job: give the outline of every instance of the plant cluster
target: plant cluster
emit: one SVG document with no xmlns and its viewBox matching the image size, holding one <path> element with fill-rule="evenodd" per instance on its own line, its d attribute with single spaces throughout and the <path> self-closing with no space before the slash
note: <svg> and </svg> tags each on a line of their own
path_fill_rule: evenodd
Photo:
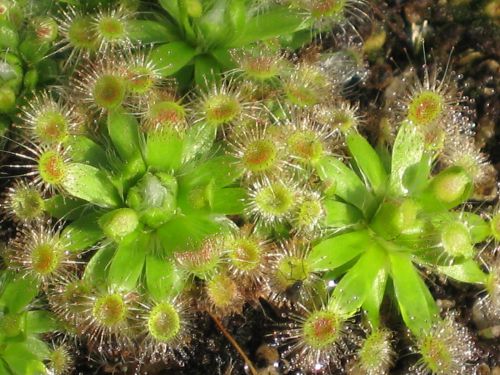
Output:
<svg viewBox="0 0 500 375">
<path fill-rule="evenodd" d="M 2 0 L 0 4 L 0 135 L 4 136 L 15 118 L 17 108 L 25 103 L 27 97 L 32 93 L 35 88 L 53 82 L 58 73 L 58 69 L 56 61 L 48 56 L 52 46 L 58 35 L 58 27 L 54 18 L 46 15 L 53 5 L 51 1 L 20 1 Z M 2 149 L 5 141 L 1 141 Z"/>
<path fill-rule="evenodd" d="M 71 369 L 72 359 L 65 345 L 59 345 L 54 342 L 50 345 L 40 339 L 41 334 L 58 330 L 59 326 L 55 318 L 50 312 L 41 308 L 31 301 L 38 294 L 38 290 L 35 279 L 29 277 L 23 278 L 16 277 L 12 272 L 2 272 L 1 279 L 1 294 L 0 298 L 1 310 L 1 334 L 0 339 L 2 350 L 0 356 L 0 369 L 3 374 L 38 374 L 45 373 L 46 369 L 45 363 L 49 363 L 49 367 L 56 373 L 66 373 Z"/>
<path fill-rule="evenodd" d="M 466 374 L 475 354 L 469 332 L 450 315 L 443 317 L 423 277 L 423 271 L 486 288 L 485 303 L 494 311 L 500 305 L 498 271 L 483 268 L 478 249 L 495 247 L 500 238 L 498 209 L 483 214 L 468 204 L 489 164 L 473 143 L 469 111 L 450 76 L 425 72 L 423 81 L 416 75 L 395 100 L 388 100 L 391 110 L 375 149 L 362 134 L 365 124 L 357 106 L 342 96 L 352 79 L 363 76 L 364 64 L 360 47 L 351 41 L 335 51 L 306 50 L 296 56 L 293 49 L 334 25 L 346 34 L 355 33 L 355 24 L 366 17 L 364 0 L 217 1 L 159 1 L 161 9 L 142 19 L 140 1 L 103 2 L 97 8 L 80 1 L 62 1 L 57 27 L 66 76 L 56 88 L 39 92 L 23 106 L 16 129 L 12 162 L 5 167 L 22 173 L 6 192 L 1 209 L 17 231 L 2 253 L 5 266 L 1 287 L 0 357 L 6 373 L 21 374 L 43 372 L 46 367 L 56 374 L 70 373 L 72 360 L 67 345 L 74 340 L 105 357 L 134 356 L 137 373 L 143 363 L 183 361 L 190 355 L 190 344 L 198 339 L 196 314 L 206 312 L 217 320 L 241 313 L 245 303 L 257 304 L 263 298 L 291 320 L 269 333 L 293 367 L 319 372 L 341 367 L 344 355 L 356 348 L 356 367 L 369 375 L 388 373 L 396 357 L 391 344 L 393 336 L 380 312 L 384 300 L 393 300 L 421 355 L 414 372 L 440 374 Z M 50 348 L 36 336 L 53 330 L 68 338 Z M 20 361 L 12 351 L 27 353 Z"/>
</svg>

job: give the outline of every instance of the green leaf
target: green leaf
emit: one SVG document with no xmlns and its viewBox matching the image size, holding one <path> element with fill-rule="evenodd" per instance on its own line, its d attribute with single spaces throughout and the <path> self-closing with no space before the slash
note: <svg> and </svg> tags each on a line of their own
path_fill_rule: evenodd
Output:
<svg viewBox="0 0 500 375">
<path fill-rule="evenodd" d="M 179 18 L 179 9 L 178 0 L 159 0 L 160 5 L 175 19 L 178 20 Z"/>
<path fill-rule="evenodd" d="M 209 236 L 218 233 L 222 231 L 225 223 L 209 216 L 203 215 L 189 215 L 185 216 L 177 215 L 157 230 L 157 233 L 166 255 L 169 255 L 176 251 L 182 251 L 193 250 L 200 246 L 203 240 Z"/>
<path fill-rule="evenodd" d="M 210 5 L 205 7 L 203 14 L 196 21 L 197 34 L 202 36 L 203 44 L 207 46 L 220 46 L 227 38 L 231 36 L 233 31 L 225 16 L 229 1 L 225 0 L 216 0 L 210 1 Z M 186 31 L 190 32 L 189 27 L 185 27 Z"/>
<path fill-rule="evenodd" d="M 363 219 L 363 214 L 355 207 L 349 204 L 337 201 L 327 200 L 322 203 L 326 212 L 326 213 L 324 222 L 326 226 L 332 227 L 339 228 L 351 225 L 357 223 Z"/>
<path fill-rule="evenodd" d="M 473 259 L 467 259 L 462 262 L 449 266 L 438 266 L 437 269 L 439 272 L 444 274 L 456 280 L 467 283 L 472 283 L 485 284 L 489 275 L 485 274 Z"/>
<path fill-rule="evenodd" d="M 165 77 L 172 75 L 188 64 L 197 53 L 196 50 L 183 41 L 177 41 L 169 43 L 154 48 L 150 56 L 151 59 L 155 65 L 159 70 L 160 74 Z"/>
<path fill-rule="evenodd" d="M 54 331 L 61 328 L 58 323 L 53 314 L 47 311 L 39 310 L 33 311 L 27 311 L 27 325 L 26 330 L 29 334 L 33 334 L 44 333 Z"/>
<path fill-rule="evenodd" d="M 186 163 L 190 161 L 200 154 L 204 154 L 209 151 L 213 144 L 215 140 L 217 132 L 217 128 L 209 125 L 205 123 L 201 123 L 193 125 L 188 130 L 185 137 L 185 144 L 183 152 L 183 159 Z"/>
<path fill-rule="evenodd" d="M 316 165 L 316 169 L 322 181 L 332 184 L 336 195 L 345 201 L 357 207 L 366 215 L 370 213 L 373 208 L 373 197 L 367 190 L 360 178 L 347 166 L 342 162 L 332 157 L 323 157 Z"/>
<path fill-rule="evenodd" d="M 452 214 L 456 216 L 456 220 L 464 222 L 469 229 L 473 243 L 479 243 L 485 241 L 491 234 L 491 228 L 490 224 L 479 215 L 471 212 L 453 212 Z"/>
<path fill-rule="evenodd" d="M 418 278 L 419 283 L 418 284 L 427 302 L 427 304 L 429 308 L 429 312 L 431 316 L 431 319 L 436 319 L 434 318 L 439 317 L 439 314 L 440 310 L 436 303 L 433 296 L 429 290 L 422 277 Z"/>
<path fill-rule="evenodd" d="M 385 267 L 380 268 L 363 303 L 362 307 L 366 311 L 367 315 L 372 327 L 380 327 L 380 307 L 382 303 L 387 282 L 388 277 L 388 273 Z"/>
<path fill-rule="evenodd" d="M 331 270 L 335 268 L 339 267 L 353 259 L 360 254 L 368 249 L 373 240 L 366 230 L 341 234 L 329 239 L 323 241 L 313 247 L 307 258 L 307 262 L 313 271 Z"/>
<path fill-rule="evenodd" d="M 5 362 L 0 357 L 0 374 L 5 375 L 11 375 L 12 373 Z"/>
<path fill-rule="evenodd" d="M 232 35 L 238 36 L 243 34 L 245 31 L 247 18 L 249 13 L 246 4 L 246 0 L 230 0 L 227 6 L 225 14 L 227 24 L 231 27 Z"/>
<path fill-rule="evenodd" d="M 114 186 L 104 172 L 92 166 L 78 163 L 69 163 L 66 167 L 65 175 L 62 186 L 66 192 L 73 196 L 103 207 L 115 207 L 119 205 L 121 200 Z"/>
<path fill-rule="evenodd" d="M 411 122 L 406 121 L 401 126 L 399 130 L 393 147 L 391 172 L 390 181 L 390 192 L 395 195 L 402 196 L 406 194 L 406 189 L 403 183 L 403 177 L 407 169 L 411 166 L 420 162 L 424 154 L 425 144 L 423 136 Z"/>
<path fill-rule="evenodd" d="M 390 253 L 391 267 L 391 275 L 393 280 L 396 297 L 403 319 L 408 328 L 417 336 L 429 330 L 432 325 L 434 318 L 432 313 L 433 309 L 429 304 L 428 298 L 422 287 L 416 287 L 422 285 L 422 281 L 420 276 L 411 261 L 409 255 L 397 253 Z"/>
<path fill-rule="evenodd" d="M 122 160 L 127 161 L 135 161 L 141 158 L 139 135 L 139 125 L 135 116 L 130 114 L 125 113 L 120 109 L 109 113 L 107 119 L 107 129 L 114 146 Z"/>
<path fill-rule="evenodd" d="M 30 277 L 20 277 L 15 280 L 9 283 L 6 287 L 0 299 L 7 308 L 10 313 L 18 313 L 22 311 L 33 299 L 38 293 L 38 289 L 36 280 Z"/>
<path fill-rule="evenodd" d="M 92 212 L 68 224 L 62 232 L 61 238 L 65 244 L 65 249 L 73 252 L 85 249 L 93 245 L 105 236 L 98 223 L 99 218 L 102 216 L 102 212 Z"/>
<path fill-rule="evenodd" d="M 109 164 L 108 159 L 106 153 L 102 147 L 90 139 L 85 136 L 81 135 L 73 135 L 68 141 L 69 148 L 72 161 L 82 163 L 89 164 L 95 167 L 102 168 L 109 168 Z"/>
<path fill-rule="evenodd" d="M 137 180 L 141 176 L 146 172 L 146 166 L 142 158 L 138 158 L 134 160 L 121 162 L 117 162 L 116 167 L 118 174 L 111 175 L 109 177 L 118 191 L 119 191 L 121 196 L 123 196 L 123 192 L 128 190 Z"/>
<path fill-rule="evenodd" d="M 39 361 L 43 358 L 39 358 L 34 354 L 33 354 L 27 343 L 9 343 L 4 349 L 2 354 L 2 358 L 8 365 L 15 375 L 27 375 L 30 367 L 32 366 L 31 361 Z"/>
<path fill-rule="evenodd" d="M 424 154 L 422 157 L 421 161 L 408 167 L 404 173 L 403 178 L 403 185 L 408 195 L 419 193 L 424 189 L 428 182 L 429 177 L 432 167 L 432 159 L 430 155 Z"/>
<path fill-rule="evenodd" d="M 241 36 L 245 34 L 246 22 L 249 17 L 249 13 L 247 9 L 247 0 L 221 0 L 220 3 L 224 4 L 223 15 L 223 22 L 219 22 L 215 19 L 212 20 L 212 23 L 220 27 L 211 28 L 213 29 L 215 38 L 214 43 L 210 43 L 210 40 L 207 41 L 211 44 L 225 46 Z"/>
<path fill-rule="evenodd" d="M 145 157 L 149 166 L 158 170 L 168 172 L 172 170 L 176 170 L 181 166 L 183 159 L 182 161 L 184 142 L 180 135 L 174 131 L 166 131 L 149 134 L 146 144 Z"/>
<path fill-rule="evenodd" d="M 206 88 L 219 79 L 221 71 L 220 65 L 214 58 L 209 55 L 200 55 L 195 57 L 195 80 L 196 84 L 200 87 Z"/>
<path fill-rule="evenodd" d="M 179 36 L 175 26 L 163 18 L 162 23 L 151 20 L 133 20 L 128 20 L 128 32 L 131 40 L 145 44 L 151 44 L 171 42 L 179 39 Z"/>
<path fill-rule="evenodd" d="M 95 286 L 106 285 L 107 276 L 109 265 L 113 256 L 115 253 L 115 246 L 107 246 L 96 251 L 88 263 L 85 269 L 83 277 L 84 280 L 89 282 Z"/>
<path fill-rule="evenodd" d="M 370 184 L 375 193 L 380 196 L 384 193 L 386 188 L 387 174 L 382 162 L 377 153 L 371 146 L 366 139 L 357 133 L 353 132 L 346 137 L 347 146 L 357 165 Z"/>
<path fill-rule="evenodd" d="M 6 20 L 3 17 L 0 21 L 0 48 L 3 50 L 11 50 L 16 51 L 19 44 L 19 36 L 18 32 L 13 24 Z"/>
<path fill-rule="evenodd" d="M 47 369 L 42 361 L 34 360 L 30 361 L 26 369 L 26 374 L 24 375 L 44 375 L 46 374 L 48 370 Z"/>
<path fill-rule="evenodd" d="M 234 157 L 227 155 L 217 156 L 202 163 L 194 163 L 188 166 L 180 178 L 179 185 L 183 184 L 184 185 L 190 187 L 206 185 L 213 181 L 215 187 L 224 187 L 229 185 L 242 175 L 242 170 L 236 166 L 236 160 Z"/>
<path fill-rule="evenodd" d="M 194 66 L 192 63 L 191 65 L 187 65 L 182 68 L 177 72 L 174 74 L 173 79 L 174 77 L 177 83 L 177 87 L 179 92 L 187 92 L 193 88 L 192 83 L 194 79 Z"/>
<path fill-rule="evenodd" d="M 250 43 L 292 33 L 306 27 L 306 23 L 304 22 L 304 18 L 301 14 L 285 7 L 274 7 L 264 13 L 259 14 L 247 21 L 245 32 L 239 35 L 230 43 L 230 47 L 240 47 Z"/>
<path fill-rule="evenodd" d="M 150 238 L 148 234 L 139 232 L 135 232 L 124 238 L 118 245 L 117 251 L 112 259 L 108 275 L 108 281 L 111 286 L 116 286 L 120 289 L 130 291 L 135 289 L 140 276 L 141 276 L 145 261 L 147 252 L 149 249 L 149 244 Z"/>
<path fill-rule="evenodd" d="M 210 53 L 221 66 L 226 70 L 232 69 L 237 67 L 237 65 L 233 59 L 229 50 L 225 48 L 217 48 L 219 49 L 214 49 L 210 51 Z"/>
<path fill-rule="evenodd" d="M 154 300 L 158 302 L 163 300 L 169 297 L 174 296 L 181 292 L 184 286 L 185 282 L 180 273 L 176 268 L 173 262 L 166 259 L 161 259 L 153 255 L 148 255 L 146 258 L 146 282 L 149 293 Z"/>
<path fill-rule="evenodd" d="M 35 336 L 28 336 L 26 339 L 26 345 L 30 352 L 39 358 L 39 359 L 44 360 L 48 359 L 50 355 L 50 350 L 48 344 L 37 337 Z"/>
<path fill-rule="evenodd" d="M 241 214 L 245 207 L 245 200 L 247 196 L 247 190 L 243 188 L 225 188 L 216 190 L 213 194 L 213 198 L 211 202 L 211 211 L 214 213 L 229 215 L 234 215 Z"/>
<path fill-rule="evenodd" d="M 372 246 L 360 258 L 352 268 L 344 275 L 333 291 L 332 298 L 329 303 L 329 306 L 333 306 L 335 310 L 340 312 L 346 316 L 352 316 L 361 307 L 372 288 L 374 282 L 382 269 L 385 269 L 387 261 L 384 251 L 376 246 Z"/>
<path fill-rule="evenodd" d="M 291 34 L 284 35 L 280 36 L 280 41 L 279 45 L 284 49 L 289 50 L 298 50 L 304 46 L 310 44 L 315 38 L 319 34 L 317 30 L 303 29 Z"/>
<path fill-rule="evenodd" d="M 58 194 L 44 200 L 44 207 L 45 211 L 49 213 L 53 217 L 59 219 L 70 220 L 74 220 L 82 216 L 82 215 L 89 206 L 88 202 L 80 199 L 76 199 Z"/>
</svg>

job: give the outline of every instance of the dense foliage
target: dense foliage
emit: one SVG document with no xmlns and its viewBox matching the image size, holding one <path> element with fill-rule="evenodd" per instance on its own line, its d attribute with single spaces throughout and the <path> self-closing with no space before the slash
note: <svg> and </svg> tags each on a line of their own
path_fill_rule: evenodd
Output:
<svg viewBox="0 0 500 375">
<path fill-rule="evenodd" d="M 369 5 L 363 1 L 284 0 L 280 1 L 239 0 L 117 1 L 85 1 L 33 2 L 0 0 L 0 32 L 23 40 L 2 38 L 5 68 L 1 68 L 0 111 L 15 120 L 4 154 L 9 157 L 3 168 L 15 176 L 1 203 L 6 225 L 16 227 L 2 252 L 4 264 L 0 281 L 0 370 L 5 374 L 71 373 L 74 367 L 71 346 L 80 345 L 110 361 L 132 361 L 134 372 L 141 373 L 144 363 L 182 363 L 190 354 L 191 343 L 200 338 L 195 326 L 200 313 L 207 313 L 216 321 L 242 313 L 244 306 L 265 300 L 290 320 L 268 333 L 293 368 L 320 373 L 343 367 L 344 357 L 355 351 L 357 369 L 369 375 L 388 373 L 396 356 L 382 307 L 392 301 L 415 342 L 420 357 L 413 369 L 416 373 L 467 374 L 476 352 L 469 332 L 452 315 L 442 313 L 426 282 L 428 275 L 435 274 L 484 289 L 482 302 L 494 316 L 500 311 L 499 266 L 484 264 L 480 251 L 492 251 L 500 239 L 500 214 L 497 207 L 479 211 L 468 201 L 481 198 L 478 192 L 489 166 L 487 159 L 475 146 L 470 111 L 451 74 L 425 67 L 422 77 L 416 71 L 387 102 L 388 110 L 381 127 L 376 148 L 371 146 L 357 105 L 346 98 L 350 85 L 365 76 L 363 51 L 355 25 L 368 19 Z M 336 50 L 302 49 L 316 37 L 332 30 L 338 41 Z M 36 86 L 51 82 L 52 74 L 44 71 L 52 66 L 61 73 L 57 85 L 31 92 Z M 43 28 L 20 32 L 22 20 L 16 16 L 31 8 L 27 22 Z"/>
</svg>

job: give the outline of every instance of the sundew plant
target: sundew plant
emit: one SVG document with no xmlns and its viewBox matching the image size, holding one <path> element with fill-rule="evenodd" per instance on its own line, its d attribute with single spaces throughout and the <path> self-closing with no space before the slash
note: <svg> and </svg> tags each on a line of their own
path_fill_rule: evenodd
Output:
<svg viewBox="0 0 500 375">
<path fill-rule="evenodd" d="M 19 107 L 24 104 L 26 99 L 35 89 L 54 82 L 58 72 L 57 62 L 49 56 L 58 34 L 58 27 L 55 19 L 47 14 L 53 5 L 51 1 L 41 1 L 1 1 L 0 6 L 0 133 L 3 137 L 12 123 Z M 4 146 L 5 140 L 1 140 L 0 147 Z"/>
<path fill-rule="evenodd" d="M 474 285 L 481 294 L 481 304 L 495 317 L 500 309 L 500 267 L 488 263 L 483 253 L 493 253 L 500 240 L 500 214 L 498 206 L 478 204 L 480 187 L 491 165 L 475 144 L 470 110 L 452 74 L 425 66 L 421 75 L 415 70 L 394 98 L 389 98 L 377 140 L 365 134 L 373 134 L 349 87 L 367 75 L 358 25 L 369 20 L 370 5 L 364 1 L 283 0 L 279 1 L 240 0 L 88 1 L 65 0 L 48 4 L 52 49 L 44 47 L 39 65 L 54 60 L 62 73 L 55 85 L 41 89 L 19 102 L 2 169 L 10 178 L 1 200 L 2 227 L 9 230 L 2 248 L 2 273 L 0 279 L 0 370 L 7 374 L 70 374 L 78 365 L 80 349 L 106 364 L 118 364 L 124 373 L 151 373 L 150 367 L 179 369 L 198 354 L 192 349 L 205 338 L 198 321 L 207 314 L 240 354 L 250 374 L 258 374 L 253 363 L 223 325 L 231 319 L 260 304 L 270 307 L 281 319 L 270 323 L 266 339 L 288 363 L 289 369 L 313 373 L 344 373 L 347 357 L 361 374 L 388 374 L 400 355 L 393 346 L 397 334 L 390 322 L 395 320 L 411 344 L 412 374 L 470 375 L 477 352 L 471 332 L 459 322 L 458 313 L 441 310 L 432 291 L 435 278 Z M 0 14 L 12 14 L 26 2 L 0 0 Z M 313 48 L 309 44 L 334 35 L 336 49 Z"/>
</svg>

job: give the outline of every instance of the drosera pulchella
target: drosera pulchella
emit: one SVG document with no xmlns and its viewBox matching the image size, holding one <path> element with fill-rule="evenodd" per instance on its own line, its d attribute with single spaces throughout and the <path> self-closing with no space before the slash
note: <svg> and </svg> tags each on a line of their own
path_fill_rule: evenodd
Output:
<svg viewBox="0 0 500 375">
<path fill-rule="evenodd" d="M 13 266 L 18 268 L 18 271 L 22 274 L 31 276 L 41 284 L 45 289 L 54 280 L 63 277 L 67 274 L 73 272 L 77 264 L 76 256 L 70 253 L 66 248 L 66 241 L 61 235 L 62 224 L 54 225 L 49 222 L 38 221 L 21 228 L 14 239 L 9 243 L 8 250 L 9 263 Z"/>
</svg>

